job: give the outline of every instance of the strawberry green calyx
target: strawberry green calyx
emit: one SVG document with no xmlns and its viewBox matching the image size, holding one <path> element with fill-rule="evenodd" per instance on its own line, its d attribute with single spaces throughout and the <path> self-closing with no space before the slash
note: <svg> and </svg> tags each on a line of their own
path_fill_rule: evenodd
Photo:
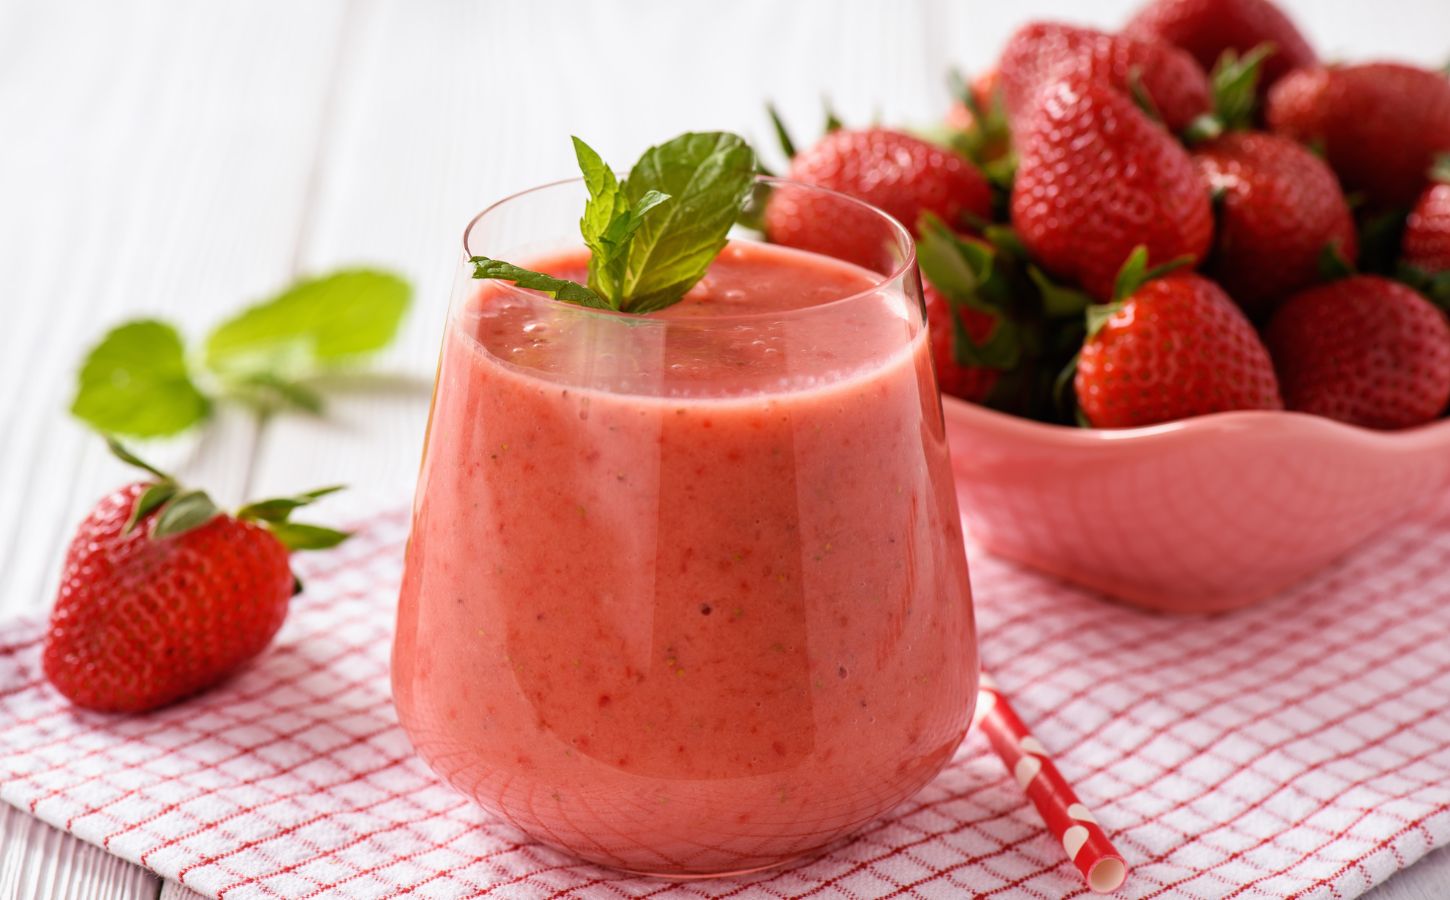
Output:
<svg viewBox="0 0 1450 900">
<path fill-rule="evenodd" d="M 182 487 L 173 476 L 144 461 L 113 437 L 106 437 L 108 448 L 118 460 L 149 473 L 154 479 L 138 496 L 122 533 L 129 535 L 144 518 L 155 512 L 157 516 L 148 536 L 155 541 L 176 536 L 201 527 L 224 513 L 204 491 Z M 336 546 L 350 537 L 349 533 L 315 525 L 292 522 L 289 517 L 293 511 L 343 488 L 339 484 L 296 495 L 254 502 L 243 506 L 235 514 L 235 519 L 256 523 L 270 532 L 290 551 L 324 549 Z"/>
<path fill-rule="evenodd" d="M 1086 311 L 1086 340 L 1090 340 L 1098 334 L 1114 316 L 1125 308 L 1127 302 L 1122 299 L 1108 303 L 1091 305 Z"/>
<path fill-rule="evenodd" d="M 828 134 L 841 129 L 844 125 L 843 121 L 834 109 L 833 105 L 828 97 L 823 97 L 822 103 L 824 114 L 823 133 Z"/>
<path fill-rule="evenodd" d="M 289 517 L 294 510 L 310 504 L 323 497 L 343 489 L 342 485 L 334 485 L 290 496 L 254 502 L 244 506 L 237 511 L 236 516 L 239 520 L 255 522 L 268 530 L 292 552 L 326 549 L 336 546 L 350 537 L 349 533 L 321 526 L 304 523 L 292 522 Z"/>
<path fill-rule="evenodd" d="M 1257 112 L 1258 87 L 1265 61 L 1277 51 L 1273 44 L 1264 42 L 1240 57 L 1231 49 L 1223 53 L 1210 76 L 1215 111 L 1227 130 L 1242 130 L 1252 126 Z"/>
<path fill-rule="evenodd" d="M 1209 141 L 1221 136 L 1225 130 L 1222 122 L 1216 114 L 1206 113 L 1193 120 L 1184 130 L 1181 136 L 1184 143 L 1191 147 L 1197 144 Z"/>
<path fill-rule="evenodd" d="M 1112 294 L 1112 300 L 1116 302 L 1125 300 L 1140 289 L 1143 284 L 1150 280 L 1162 277 L 1178 269 L 1192 266 L 1194 261 L 1192 256 L 1184 255 L 1154 267 L 1148 267 L 1149 255 L 1146 245 L 1137 245 L 1119 271 Z"/>
<path fill-rule="evenodd" d="M 1355 275 L 1357 271 L 1352 261 L 1346 258 L 1337 243 L 1330 242 L 1325 244 L 1319 255 L 1318 264 L 1321 281 L 1327 282 L 1337 280 Z"/>
<path fill-rule="evenodd" d="M 1198 117 L 1184 130 L 1183 140 L 1190 145 L 1213 139 L 1227 131 L 1244 130 L 1253 127 L 1258 105 L 1258 87 L 1264 63 L 1275 51 L 1273 44 L 1265 43 L 1240 56 L 1232 49 L 1224 50 L 1209 77 L 1213 100 L 1213 112 Z"/>
<path fill-rule="evenodd" d="M 591 253 L 587 286 L 479 255 L 471 258 L 476 279 L 507 279 L 524 288 L 540 291 L 556 299 L 588 307 L 644 314 L 662 309 L 680 300 L 700 279 L 728 240 L 728 234 L 753 190 L 757 164 L 754 152 L 745 140 L 728 132 L 688 133 L 646 150 L 622 182 L 589 145 L 574 137 L 575 151 L 589 197 L 580 221 L 581 236 Z"/>
<path fill-rule="evenodd" d="M 1410 208 L 1398 205 L 1384 211 L 1360 217 L 1359 232 L 1359 269 L 1367 273 L 1390 274 L 1396 271 L 1407 226 Z M 1363 205 L 1364 195 L 1346 197 L 1352 210 Z"/>
<path fill-rule="evenodd" d="M 987 340 L 979 343 L 972 338 L 959 315 L 953 315 L 953 356 L 960 365 L 976 366 L 1005 371 L 1014 368 L 1022 357 L 1022 345 L 1014 322 L 1003 313 L 1010 300 L 1011 286 L 995 267 L 995 251 L 988 245 L 963 239 L 953 232 L 940 218 L 930 213 L 924 213 L 918 223 L 918 260 L 924 275 L 941 294 L 954 311 L 965 308 L 987 315 L 994 321 Z"/>
<path fill-rule="evenodd" d="M 967 158 L 980 169 L 992 186 L 1000 191 L 1010 191 L 1016 167 L 1016 156 L 1011 151 L 1011 137 L 1004 95 L 999 86 L 991 91 L 989 102 L 984 106 L 977 94 L 958 71 L 954 69 L 948 73 L 948 87 L 953 97 L 965 107 L 972 117 L 972 128 L 954 131 L 949 140 L 950 147 Z"/>
<path fill-rule="evenodd" d="M 1450 315 L 1450 271 L 1430 272 L 1400 260 L 1394 272 L 1395 278 L 1420 293 L 1441 309 Z"/>
<path fill-rule="evenodd" d="M 1001 255 L 1006 257 L 1015 262 L 1025 261 L 1029 255 L 1027 250 L 1016 231 L 1009 225 L 997 223 L 990 223 L 981 228 L 983 236 L 997 251 Z"/>
<path fill-rule="evenodd" d="M 776 140 L 777 146 L 788 161 L 793 160 L 798 154 L 798 148 L 778 109 L 773 102 L 766 102 L 766 111 Z M 845 127 L 845 123 L 836 110 L 828 96 L 822 96 L 823 123 L 821 135 L 828 135 Z"/>
<path fill-rule="evenodd" d="M 1193 266 L 1193 257 L 1183 256 L 1152 268 L 1148 266 L 1149 254 L 1146 246 L 1140 244 L 1133 251 L 1120 269 L 1114 287 L 1111 301 L 1103 304 L 1092 304 L 1086 308 L 1087 340 L 1093 338 L 1107 323 L 1112 317 L 1123 309 L 1128 299 L 1149 281 L 1165 276 L 1179 269 Z"/>
<path fill-rule="evenodd" d="M 1450 153 L 1445 153 L 1437 156 L 1429 174 L 1432 181 L 1443 183 L 1450 184 Z"/>
<path fill-rule="evenodd" d="M 1140 67 L 1135 67 L 1129 72 L 1127 81 L 1130 95 L 1136 105 L 1151 119 L 1160 124 L 1164 124 L 1164 118 L 1143 81 Z"/>
<path fill-rule="evenodd" d="M 798 151 L 793 139 L 778 110 L 773 103 L 766 103 L 766 109 L 767 115 L 770 120 L 779 147 L 788 161 L 796 156 Z"/>
<path fill-rule="evenodd" d="M 1097 303 L 1089 294 L 1056 283 L 1045 272 L 1035 265 L 1027 267 L 1027 275 L 1038 291 L 1044 313 L 1050 319 L 1062 319 L 1080 316 L 1083 312 Z"/>
</svg>

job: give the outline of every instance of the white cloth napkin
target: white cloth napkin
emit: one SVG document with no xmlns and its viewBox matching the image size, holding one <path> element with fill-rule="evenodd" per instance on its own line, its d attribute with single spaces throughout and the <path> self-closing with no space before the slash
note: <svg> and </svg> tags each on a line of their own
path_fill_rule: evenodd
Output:
<svg viewBox="0 0 1450 900">
<path fill-rule="evenodd" d="M 749 878 L 676 884 L 629 877 L 585 864 L 533 843 L 436 781 L 411 753 L 390 706 L 386 666 L 407 516 L 398 510 L 370 518 L 353 542 L 303 562 L 307 587 L 274 647 L 239 676 L 204 696 L 152 715 L 128 718 L 73 712 L 39 675 L 40 621 L 22 621 L 0 628 L 0 797 L 67 831 L 211 896 L 230 898 L 548 896 L 1035 897 L 1050 900 L 1087 893 L 1078 875 L 979 735 L 969 735 L 952 765 L 919 795 L 816 860 Z M 1126 857 L 1132 870 L 1118 897 L 1354 897 L 1450 838 L 1450 503 L 1448 498 L 1303 587 L 1253 610 L 1207 618 L 1170 618 L 1131 611 L 974 551 L 971 560 L 985 664 Z"/>
</svg>

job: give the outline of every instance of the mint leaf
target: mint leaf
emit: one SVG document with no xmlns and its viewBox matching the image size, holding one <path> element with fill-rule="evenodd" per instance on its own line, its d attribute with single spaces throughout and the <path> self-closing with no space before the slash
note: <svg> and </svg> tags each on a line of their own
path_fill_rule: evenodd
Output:
<svg viewBox="0 0 1450 900">
<path fill-rule="evenodd" d="M 204 362 L 207 368 L 226 378 L 242 379 L 262 373 L 288 382 L 323 368 L 377 351 L 391 342 L 409 305 L 411 290 L 407 282 L 395 275 L 377 270 L 355 269 L 300 281 L 279 295 L 251 307 L 216 328 L 205 341 Z"/>
<path fill-rule="evenodd" d="M 620 308 L 621 287 L 632 238 L 648 212 L 669 199 L 669 195 L 650 190 L 634 205 L 628 201 L 614 173 L 594 150 L 579 138 L 573 137 L 576 154 L 590 196 L 580 223 L 581 233 L 592 254 L 589 263 L 589 287 L 606 300 L 611 308 Z"/>
<path fill-rule="evenodd" d="M 688 133 L 645 151 L 623 184 L 624 197 L 637 210 L 652 192 L 670 195 L 671 201 L 643 220 L 633 236 L 623 277 L 620 309 L 641 314 L 661 309 L 679 300 L 702 277 L 727 240 L 727 236 L 753 186 L 757 159 L 749 144 L 737 135 L 724 132 Z"/>
<path fill-rule="evenodd" d="M 235 386 L 253 402 L 260 407 L 289 406 L 317 415 L 324 412 L 325 404 L 322 396 L 314 389 L 296 381 L 290 381 L 271 372 L 259 372 L 245 376 L 235 382 Z"/>
<path fill-rule="evenodd" d="M 100 432 L 152 438 L 177 433 L 207 417 L 211 403 L 192 382 L 185 360 L 182 338 L 172 326 L 156 320 L 140 320 L 126 323 L 110 331 L 87 355 L 79 375 L 77 393 L 70 407 L 72 414 Z"/>
<path fill-rule="evenodd" d="M 512 281 L 520 287 L 541 292 L 553 298 L 593 308 L 604 309 L 615 308 L 591 289 L 575 282 L 531 271 L 502 261 L 475 255 L 469 259 L 474 266 L 473 279 L 499 279 Z"/>
<path fill-rule="evenodd" d="M 579 138 L 572 139 L 589 196 L 580 224 L 580 232 L 591 253 L 587 286 L 486 257 L 472 257 L 475 279 L 509 279 L 519 286 L 591 308 L 648 313 L 677 302 L 702 277 L 720 250 L 755 186 L 756 157 L 745 140 L 728 132 L 689 133 L 646 150 L 622 185 L 600 156 Z"/>
</svg>

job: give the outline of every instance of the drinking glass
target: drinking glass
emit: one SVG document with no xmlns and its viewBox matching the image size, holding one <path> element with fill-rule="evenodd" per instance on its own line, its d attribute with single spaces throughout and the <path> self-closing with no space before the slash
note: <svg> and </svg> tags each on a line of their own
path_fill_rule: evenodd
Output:
<svg viewBox="0 0 1450 900">
<path fill-rule="evenodd" d="M 842 837 L 915 793 L 948 763 L 972 716 L 978 669 L 967 569 L 911 236 L 884 212 L 828 191 L 763 178 L 753 204 L 792 202 L 850 232 L 851 261 L 734 238 L 705 280 L 716 296 L 731 298 L 726 264 L 752 265 L 754 289 L 775 299 L 747 311 L 688 300 L 648 317 L 582 308 L 497 281 L 474 281 L 467 257 L 479 254 L 525 266 L 583 251 L 576 230 L 586 191 L 577 179 L 526 191 L 486 209 L 469 224 L 448 316 L 408 545 L 393 659 L 394 700 L 403 726 L 422 759 L 453 786 L 537 840 L 612 867 L 675 878 L 735 874 L 781 864 Z"/>
</svg>

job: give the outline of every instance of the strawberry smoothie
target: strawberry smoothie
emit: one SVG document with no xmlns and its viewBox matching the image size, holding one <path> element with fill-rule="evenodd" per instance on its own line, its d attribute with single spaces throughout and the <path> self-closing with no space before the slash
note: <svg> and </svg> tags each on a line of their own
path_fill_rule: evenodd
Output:
<svg viewBox="0 0 1450 900">
<path fill-rule="evenodd" d="M 423 760 L 453 785 L 534 837 L 608 866 L 679 876 L 745 871 L 776 864 L 841 837 L 916 792 L 947 763 L 966 729 L 975 696 L 977 662 L 967 572 L 941 414 L 919 304 L 900 285 L 832 258 L 734 240 L 682 302 L 646 317 L 585 310 L 498 282 L 474 283 L 455 308 L 444 341 L 400 603 L 392 682 L 401 720 Z M 587 257 L 582 252 L 533 260 L 535 269 L 582 280 Z"/>
</svg>

